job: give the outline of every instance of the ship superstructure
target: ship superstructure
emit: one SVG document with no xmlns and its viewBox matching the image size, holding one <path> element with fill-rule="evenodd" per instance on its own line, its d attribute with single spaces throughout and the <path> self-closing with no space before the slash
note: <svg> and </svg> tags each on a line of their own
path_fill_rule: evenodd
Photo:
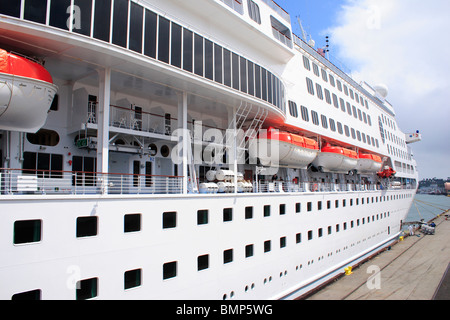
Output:
<svg viewBox="0 0 450 320">
<path fill-rule="evenodd" d="M 416 192 L 418 172 L 409 144 L 421 139 L 419 134 L 406 135 L 399 128 L 384 88 L 356 82 L 293 33 L 289 15 L 272 0 L 193 0 L 189 1 L 77 0 L 13 0 L 0 4 L 0 106 L 1 209 L 0 238 L 0 299 L 293 299 L 301 296 L 396 240 Z M 28 67 L 25 74 L 8 61 L 19 61 Z"/>
</svg>

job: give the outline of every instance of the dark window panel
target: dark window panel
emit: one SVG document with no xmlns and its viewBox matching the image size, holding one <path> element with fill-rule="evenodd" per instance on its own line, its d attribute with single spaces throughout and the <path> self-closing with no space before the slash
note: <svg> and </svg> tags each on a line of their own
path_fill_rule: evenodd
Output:
<svg viewBox="0 0 450 320">
<path fill-rule="evenodd" d="M 247 93 L 247 60 L 241 57 L 240 60 L 240 90 L 245 93 Z"/>
<path fill-rule="evenodd" d="M 257 98 L 261 98 L 262 97 L 261 86 L 261 68 L 259 65 L 255 65 L 255 94 Z"/>
<path fill-rule="evenodd" d="M 171 50 L 171 64 L 176 67 L 181 68 L 182 47 L 182 27 L 177 24 L 173 23 L 172 24 L 172 29 Z"/>
<path fill-rule="evenodd" d="M 129 42 L 129 49 L 139 53 L 143 52 L 142 51 L 142 44 L 143 22 L 143 7 L 131 1 L 130 12 L 130 19 Z"/>
<path fill-rule="evenodd" d="M 145 25 L 144 50 L 144 54 L 152 58 L 156 58 L 156 50 L 157 28 L 157 15 L 154 13 L 148 10 L 146 10 L 145 15 Z"/>
<path fill-rule="evenodd" d="M 203 71 L 204 51 L 204 41 L 203 37 L 199 36 L 200 35 L 195 34 L 194 41 L 195 54 L 194 61 L 194 73 L 200 76 L 204 75 Z"/>
<path fill-rule="evenodd" d="M 240 89 L 239 78 L 240 77 L 239 70 L 239 57 L 237 54 L 233 53 L 232 54 L 232 75 L 233 83 L 232 85 L 234 89 L 238 90 Z"/>
<path fill-rule="evenodd" d="M 74 12 L 76 15 L 76 19 L 74 19 L 72 31 L 76 33 L 82 34 L 90 37 L 91 26 L 92 6 L 92 0 L 75 0 L 74 3 L 75 9 L 74 7 Z"/>
<path fill-rule="evenodd" d="M 46 23 L 47 1 L 48 0 L 25 0 L 24 18 L 27 20 L 35 22 L 44 24 Z M 6 0 L 1 0 L 4 1 Z"/>
<path fill-rule="evenodd" d="M 222 47 L 218 45 L 215 44 L 214 47 L 214 62 L 215 66 L 214 70 L 215 74 L 215 81 L 219 83 L 223 83 L 223 73 L 222 69 L 223 61 Z"/>
<path fill-rule="evenodd" d="M 214 67 L 213 69 L 214 64 L 213 57 L 214 53 L 213 52 L 213 43 L 205 38 L 205 77 L 211 80 L 213 80 L 214 72 Z"/>
<path fill-rule="evenodd" d="M 193 33 L 187 29 L 183 29 L 183 69 L 187 71 L 192 72 L 193 70 Z"/>
<path fill-rule="evenodd" d="M 67 25 L 69 17 L 69 15 L 67 12 L 67 8 L 70 6 L 71 2 L 70 0 L 61 0 L 59 1 L 53 1 L 51 2 L 50 11 L 50 17 L 49 22 L 50 26 L 56 27 L 61 29 L 68 30 L 68 25 Z"/>
<path fill-rule="evenodd" d="M 163 61 L 161 62 L 169 63 L 169 47 L 170 41 L 169 43 L 170 35 L 170 21 L 167 19 L 163 17 L 159 16 L 159 27 L 158 48 L 158 60 Z"/>
<path fill-rule="evenodd" d="M 21 0 L 4 0 L 0 2 L 0 14 L 2 14 L 19 18 L 20 14 Z"/>
<path fill-rule="evenodd" d="M 231 79 L 232 81 L 231 72 L 231 53 L 229 50 L 225 49 L 223 51 L 223 57 L 224 77 L 224 84 L 229 87 L 231 87 Z"/>
<path fill-rule="evenodd" d="M 255 94 L 255 83 L 254 68 L 254 64 L 251 62 L 249 60 L 247 65 L 248 71 L 247 73 L 248 77 L 248 94 L 252 95 L 253 97 Z"/>
<path fill-rule="evenodd" d="M 108 42 L 110 37 L 110 26 L 111 4 L 111 0 L 95 0 L 94 24 L 94 38 Z"/>
<path fill-rule="evenodd" d="M 113 29 L 112 33 L 113 33 L 112 41 L 114 45 L 115 44 L 125 48 L 127 43 L 128 15 L 128 0 L 115 0 L 114 3 Z"/>
</svg>

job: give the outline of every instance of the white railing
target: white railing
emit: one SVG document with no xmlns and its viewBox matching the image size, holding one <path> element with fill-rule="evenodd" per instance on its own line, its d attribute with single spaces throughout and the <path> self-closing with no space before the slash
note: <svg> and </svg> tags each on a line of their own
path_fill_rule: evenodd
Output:
<svg viewBox="0 0 450 320">
<path fill-rule="evenodd" d="M 28 170 L 0 169 L 0 195 L 18 195 L 41 194 L 60 194 L 85 195 L 108 194 L 181 194 L 183 177 L 171 176 L 156 176 L 142 175 L 120 174 L 108 174 L 88 172 L 74 172 L 52 171 L 39 170 L 32 172 Z"/>
</svg>

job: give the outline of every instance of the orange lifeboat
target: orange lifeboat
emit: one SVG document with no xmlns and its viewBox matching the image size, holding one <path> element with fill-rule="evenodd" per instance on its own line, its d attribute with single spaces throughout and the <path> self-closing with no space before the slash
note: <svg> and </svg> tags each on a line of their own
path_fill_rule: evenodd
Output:
<svg viewBox="0 0 450 320">
<path fill-rule="evenodd" d="M 377 172 L 381 169 L 382 165 L 382 158 L 376 155 L 364 153 L 359 153 L 359 157 L 357 169 L 359 173 L 373 173 Z"/>
<path fill-rule="evenodd" d="M 387 179 L 392 177 L 395 176 L 396 172 L 392 167 L 386 166 L 383 171 L 378 172 L 377 174 L 380 178 L 384 178 Z"/>
<path fill-rule="evenodd" d="M 356 152 L 352 150 L 337 146 L 333 146 L 332 147 L 330 143 L 326 143 L 318 155 L 316 159 L 313 163 L 313 165 L 323 172 L 342 173 L 347 173 L 352 170 L 356 169 L 358 162 L 358 156 Z"/>
<path fill-rule="evenodd" d="M 263 129 L 259 134 L 258 139 L 250 144 L 250 153 L 257 156 L 259 158 L 262 165 L 276 167 L 280 165 L 303 169 L 306 169 L 309 164 L 315 159 L 319 151 L 318 143 L 314 140 L 299 135 L 293 134 L 287 132 L 279 131 L 273 128 L 269 128 L 265 133 Z M 278 152 L 274 151 L 278 148 Z"/>
<path fill-rule="evenodd" d="M 3 130 L 29 132 L 36 132 L 45 124 L 48 112 L 57 90 L 49 73 L 42 65 L 23 57 L 8 52 L 0 48 L 0 129 Z"/>
</svg>

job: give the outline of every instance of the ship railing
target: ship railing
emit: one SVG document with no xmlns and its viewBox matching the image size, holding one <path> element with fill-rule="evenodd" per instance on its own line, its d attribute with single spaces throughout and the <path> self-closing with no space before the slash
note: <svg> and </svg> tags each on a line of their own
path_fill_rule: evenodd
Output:
<svg viewBox="0 0 450 320">
<path fill-rule="evenodd" d="M 148 194 L 181 194 L 183 177 L 175 176 L 167 176 L 145 175 L 123 174 L 88 172 L 75 172 L 61 171 L 39 170 L 0 169 L 0 195 L 32 195 L 36 194 L 47 195 L 88 195 L 111 194 L 123 195 L 127 194 L 131 195 Z"/>
<path fill-rule="evenodd" d="M 309 181 L 307 182 L 291 182 L 277 181 L 259 180 L 257 187 L 254 188 L 256 192 L 264 193 L 279 192 L 350 192 L 373 191 L 381 190 L 380 186 L 373 184 L 346 183 L 344 184 Z"/>
<path fill-rule="evenodd" d="M 132 109 L 115 106 L 110 106 L 110 126 L 113 127 L 138 131 L 167 135 L 171 135 L 174 128 L 177 128 L 177 120 L 166 115 L 162 115 L 143 111 L 140 109 Z"/>
</svg>

